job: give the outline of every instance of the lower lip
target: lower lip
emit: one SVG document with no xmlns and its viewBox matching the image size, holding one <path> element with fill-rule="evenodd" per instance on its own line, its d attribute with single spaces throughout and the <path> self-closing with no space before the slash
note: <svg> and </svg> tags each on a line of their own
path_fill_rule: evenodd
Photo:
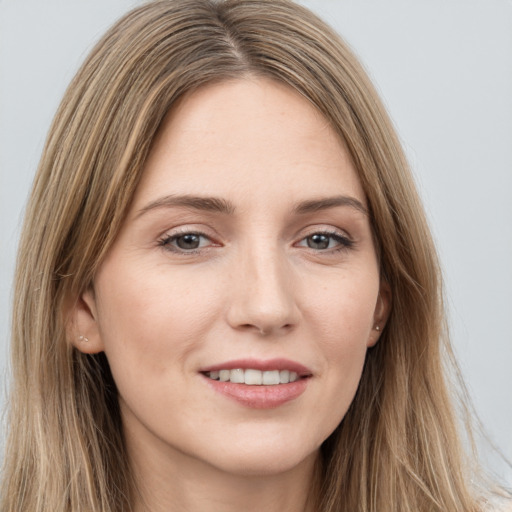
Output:
<svg viewBox="0 0 512 512">
<path fill-rule="evenodd" d="M 304 393 L 308 384 L 309 378 L 302 378 L 292 383 L 273 385 L 248 385 L 214 380 L 207 377 L 203 376 L 211 388 L 217 392 L 247 407 L 257 409 L 270 409 L 278 407 L 297 398 Z"/>
</svg>

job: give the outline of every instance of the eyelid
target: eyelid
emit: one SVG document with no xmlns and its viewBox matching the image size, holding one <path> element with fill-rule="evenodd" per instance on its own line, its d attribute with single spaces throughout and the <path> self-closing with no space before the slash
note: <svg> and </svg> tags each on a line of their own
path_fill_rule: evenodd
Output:
<svg viewBox="0 0 512 512">
<path fill-rule="evenodd" d="M 161 232 L 161 234 L 157 237 L 160 239 L 183 235 L 190 234 L 196 234 L 201 235 L 209 239 L 214 240 L 219 237 L 215 230 L 209 226 L 204 224 L 196 223 L 191 223 L 189 224 L 177 225 L 173 227 L 168 228 Z"/>
<path fill-rule="evenodd" d="M 296 238 L 304 239 L 315 234 L 323 234 L 341 237 L 347 240 L 354 241 L 352 236 L 344 229 L 339 228 L 331 225 L 319 224 L 315 224 L 306 227 L 297 234 Z"/>
</svg>

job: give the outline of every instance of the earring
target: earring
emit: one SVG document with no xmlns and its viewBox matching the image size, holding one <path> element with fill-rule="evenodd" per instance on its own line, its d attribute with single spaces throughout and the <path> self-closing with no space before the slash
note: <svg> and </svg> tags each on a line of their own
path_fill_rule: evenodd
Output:
<svg viewBox="0 0 512 512">
<path fill-rule="evenodd" d="M 376 331 L 380 331 L 380 326 L 378 325 L 376 325 L 375 328 Z"/>
<path fill-rule="evenodd" d="M 80 340 L 78 341 L 84 342 L 88 342 L 89 340 L 88 338 L 83 335 L 80 335 L 78 339 Z"/>
</svg>

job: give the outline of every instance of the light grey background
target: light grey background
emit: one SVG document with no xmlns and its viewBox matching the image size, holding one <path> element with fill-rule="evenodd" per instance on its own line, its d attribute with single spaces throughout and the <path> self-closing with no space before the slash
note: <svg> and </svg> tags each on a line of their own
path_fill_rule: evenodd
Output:
<svg viewBox="0 0 512 512">
<path fill-rule="evenodd" d="M 338 30 L 358 53 L 376 84 L 392 116 L 413 167 L 439 247 L 445 274 L 452 335 L 456 352 L 477 411 L 491 440 L 512 460 L 512 2 L 508 0 L 311 0 L 301 2 L 318 12 Z M 4 389 L 12 274 L 22 212 L 48 127 L 67 84 L 92 45 L 116 18 L 141 1 L 131 0 L 0 0 L 0 381 Z M 493 470 L 512 483 L 512 470 L 484 447 L 484 455 Z"/>
</svg>

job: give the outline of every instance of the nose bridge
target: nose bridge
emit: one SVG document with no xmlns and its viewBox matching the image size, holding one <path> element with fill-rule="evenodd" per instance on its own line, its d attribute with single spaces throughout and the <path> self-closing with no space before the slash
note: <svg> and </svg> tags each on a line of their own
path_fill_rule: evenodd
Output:
<svg viewBox="0 0 512 512">
<path fill-rule="evenodd" d="M 233 292 L 229 315 L 230 324 L 236 328 L 251 329 L 263 334 L 289 329 L 296 323 L 298 310 L 296 302 L 294 281 L 289 263 L 282 249 L 275 243 L 267 241 L 263 243 L 250 243 L 240 256 L 240 263 L 239 270 L 232 275 L 233 285 Z"/>
</svg>

